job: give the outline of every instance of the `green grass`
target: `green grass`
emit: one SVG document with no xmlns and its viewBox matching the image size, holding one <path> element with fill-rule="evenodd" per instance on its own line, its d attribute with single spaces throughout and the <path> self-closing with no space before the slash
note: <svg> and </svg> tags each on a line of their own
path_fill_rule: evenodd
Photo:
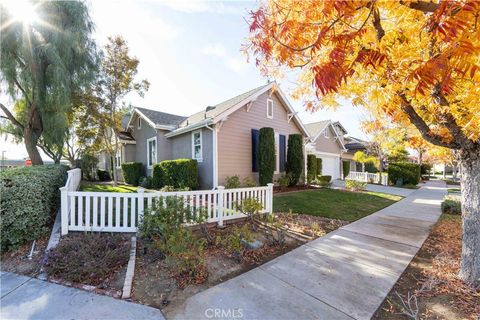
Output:
<svg viewBox="0 0 480 320">
<path fill-rule="evenodd" d="M 82 184 L 80 188 L 81 191 L 100 192 L 120 192 L 133 193 L 137 192 L 137 187 L 124 185 L 117 185 L 115 188 L 113 185 L 105 184 Z"/>
<path fill-rule="evenodd" d="M 349 221 L 354 221 L 399 201 L 403 197 L 383 193 L 371 192 L 353 192 L 329 189 L 320 189 L 322 190 L 306 191 L 275 195 L 273 201 L 273 208 L 275 212 L 287 212 L 291 209 L 295 213 L 299 213 L 325 217 Z"/>
</svg>

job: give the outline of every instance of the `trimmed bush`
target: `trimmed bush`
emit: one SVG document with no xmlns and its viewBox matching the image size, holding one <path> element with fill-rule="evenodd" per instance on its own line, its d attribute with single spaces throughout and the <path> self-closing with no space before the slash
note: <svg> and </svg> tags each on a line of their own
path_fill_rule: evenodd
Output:
<svg viewBox="0 0 480 320">
<path fill-rule="evenodd" d="M 317 175 L 317 159 L 315 155 L 313 155 L 309 154 L 308 156 L 307 154 L 307 182 L 310 183 L 315 180 L 315 179 Z"/>
<path fill-rule="evenodd" d="M 145 176 L 145 172 L 143 164 L 138 162 L 127 162 L 121 164 L 122 171 L 125 183 L 132 185 L 137 186 L 139 185 L 140 179 L 141 177 Z"/>
<path fill-rule="evenodd" d="M 107 170 L 97 169 L 97 174 L 99 181 L 111 181 L 110 174 Z"/>
<path fill-rule="evenodd" d="M 433 166 L 428 163 L 422 163 L 420 167 L 421 176 L 422 175 L 428 175 L 430 172 L 432 168 L 432 167 Z"/>
<path fill-rule="evenodd" d="M 342 164 L 343 177 L 345 178 L 349 175 L 350 169 L 350 162 L 348 161 L 343 161 Z"/>
<path fill-rule="evenodd" d="M 320 181 L 329 182 L 331 182 L 332 177 L 329 175 L 321 175 L 316 178 Z"/>
<path fill-rule="evenodd" d="M 273 182 L 273 176 L 275 169 L 275 147 L 274 128 L 265 127 L 260 129 L 259 134 L 259 152 L 258 156 L 259 164 L 259 185 L 264 186 Z"/>
<path fill-rule="evenodd" d="M 317 161 L 317 172 L 316 176 L 321 175 L 322 173 L 322 158 L 318 158 L 316 159 Z"/>
<path fill-rule="evenodd" d="M 97 156 L 92 155 L 87 153 L 83 155 L 80 161 L 80 165 L 82 172 L 83 179 L 90 181 L 96 180 L 95 179 L 95 170 L 99 161 Z"/>
<path fill-rule="evenodd" d="M 345 187 L 350 190 L 354 191 L 358 191 L 363 190 L 366 188 L 367 184 L 366 182 L 362 182 L 354 180 L 348 179 L 346 180 L 345 181 Z"/>
<path fill-rule="evenodd" d="M 240 176 L 238 175 L 234 175 L 232 176 L 227 176 L 225 180 L 225 188 L 228 189 L 240 188 L 241 187 Z"/>
<path fill-rule="evenodd" d="M 447 197 L 446 197 L 442 203 L 441 206 L 442 213 L 446 214 L 461 215 L 461 202 L 458 200 L 453 198 Z"/>
<path fill-rule="evenodd" d="M 401 180 L 404 185 L 408 184 L 417 185 L 420 180 L 420 167 L 418 164 L 405 162 L 399 163 L 390 163 L 388 167 L 388 177 L 389 181 L 393 184 L 397 184 L 397 181 Z"/>
<path fill-rule="evenodd" d="M 178 159 L 174 160 L 166 160 L 154 165 L 153 170 L 152 184 L 154 188 L 161 188 L 165 186 L 171 186 L 175 188 L 183 188 L 196 189 L 198 186 L 198 165 L 197 160 L 191 159 Z"/>
<path fill-rule="evenodd" d="M 304 169 L 303 139 L 302 134 L 290 134 L 288 140 L 287 160 L 286 169 L 286 173 L 291 176 L 290 185 L 291 186 L 297 185 Z"/>
<path fill-rule="evenodd" d="M 32 241 L 48 233 L 49 229 L 48 224 L 52 219 L 59 204 L 60 194 L 59 188 L 65 184 L 68 167 L 63 165 L 44 165 L 40 166 L 11 168 L 0 172 L 0 190 L 1 198 L 0 202 L 1 222 L 1 246 L 0 251 L 3 252 L 17 248 L 27 242 Z"/>
</svg>

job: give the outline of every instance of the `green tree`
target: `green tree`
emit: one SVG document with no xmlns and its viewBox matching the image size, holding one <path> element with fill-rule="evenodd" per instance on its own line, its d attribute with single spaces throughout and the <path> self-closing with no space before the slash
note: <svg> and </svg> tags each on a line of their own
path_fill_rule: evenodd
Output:
<svg viewBox="0 0 480 320">
<path fill-rule="evenodd" d="M 294 186 L 299 182 L 301 174 L 304 169 L 304 165 L 303 138 L 301 134 L 290 134 L 288 140 L 287 160 L 286 171 L 290 178 L 290 186 Z"/>
<path fill-rule="evenodd" d="M 96 58 L 96 46 L 91 37 L 93 26 L 85 3 L 78 1 L 42 1 L 35 4 L 35 10 L 39 19 L 30 21 L 22 21 L 13 17 L 6 2 L 1 4 L 0 17 L 2 28 L 0 34 L 1 52 L 0 69 L 1 75 L 0 80 L 7 90 L 8 94 L 14 101 L 23 100 L 25 104 L 24 112 L 20 115 L 11 112 L 4 104 L 0 103 L 4 116 L 18 131 L 17 137 L 21 137 L 33 165 L 43 164 L 37 146 L 41 140 L 44 146 L 58 146 L 63 144 L 68 124 L 67 115 L 72 106 L 71 99 L 74 91 L 89 84 L 95 74 Z"/>
<path fill-rule="evenodd" d="M 101 64 L 100 77 L 98 88 L 99 110 L 99 123 L 100 133 L 105 150 L 110 156 L 114 160 L 119 148 L 118 133 L 121 129 L 121 120 L 122 116 L 129 107 L 124 102 L 125 96 L 131 92 L 135 92 L 142 97 L 149 87 L 148 80 L 134 81 L 138 71 L 139 60 L 129 54 L 129 49 L 125 40 L 119 36 L 109 37 L 109 42 L 105 47 L 103 60 Z M 114 186 L 116 185 L 118 178 L 116 165 L 112 165 Z"/>
<path fill-rule="evenodd" d="M 259 183 L 262 187 L 273 181 L 273 176 L 275 169 L 275 141 L 274 132 L 273 128 L 266 127 L 260 129 L 259 134 Z"/>
</svg>

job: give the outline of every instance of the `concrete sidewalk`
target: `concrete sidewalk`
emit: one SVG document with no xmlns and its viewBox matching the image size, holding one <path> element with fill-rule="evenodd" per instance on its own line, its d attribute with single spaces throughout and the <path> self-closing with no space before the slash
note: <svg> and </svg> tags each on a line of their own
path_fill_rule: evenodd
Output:
<svg viewBox="0 0 480 320">
<path fill-rule="evenodd" d="M 218 318 L 269 319 L 370 319 L 417 252 L 429 234 L 432 227 L 440 215 L 440 204 L 446 192 L 445 184 L 441 182 L 428 182 L 423 188 L 412 191 L 408 197 L 390 206 L 296 249 L 246 273 L 193 296 L 184 303 L 183 308 L 173 317 L 180 319 Z"/>
<path fill-rule="evenodd" d="M 0 319 L 45 319 L 52 320 L 89 319 L 116 320 L 165 319 L 160 311 L 154 308 L 80 290 L 51 283 L 28 277 L 5 272 L 1 272 L 0 277 L 0 291 L 1 295 L 0 304 Z"/>
<path fill-rule="evenodd" d="M 417 189 L 397 188 L 399 187 L 386 186 L 374 184 L 367 184 L 366 190 L 368 191 L 385 193 L 406 197 L 413 193 Z M 332 187 L 335 188 L 345 188 L 345 181 L 343 180 L 333 180 L 332 183 Z"/>
</svg>

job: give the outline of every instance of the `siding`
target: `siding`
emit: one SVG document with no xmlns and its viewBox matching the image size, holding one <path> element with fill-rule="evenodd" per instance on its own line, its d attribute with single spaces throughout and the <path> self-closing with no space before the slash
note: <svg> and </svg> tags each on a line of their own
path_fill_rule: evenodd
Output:
<svg viewBox="0 0 480 320">
<path fill-rule="evenodd" d="M 212 134 L 211 130 L 204 128 L 202 130 L 202 160 L 204 161 L 198 163 L 199 178 L 200 189 L 211 189 L 213 186 L 213 151 Z M 192 131 L 184 134 L 170 138 L 172 151 L 172 159 L 186 158 L 193 159 L 192 150 Z"/>
<path fill-rule="evenodd" d="M 315 143 L 315 150 L 319 152 L 323 152 L 332 153 L 340 155 L 341 151 L 341 147 L 338 141 L 334 140 L 336 136 L 334 132 L 331 128 L 331 126 L 330 126 L 325 130 L 329 130 L 329 138 L 325 138 L 323 134 L 323 132 L 314 143 Z"/>
<path fill-rule="evenodd" d="M 267 118 L 267 98 L 269 98 L 269 92 L 266 92 L 257 98 L 248 113 L 245 106 L 228 116 L 218 133 L 218 184 L 223 185 L 227 176 L 238 175 L 243 179 L 248 176 L 255 178 L 258 182 L 258 174 L 252 172 L 251 129 L 259 129 L 263 127 L 270 127 L 274 128 L 275 132 L 287 136 L 294 133 L 301 133 L 301 131 L 293 119 L 288 124 L 287 119 L 287 112 L 275 93 L 270 97 L 274 103 L 274 110 L 273 119 Z"/>
</svg>

